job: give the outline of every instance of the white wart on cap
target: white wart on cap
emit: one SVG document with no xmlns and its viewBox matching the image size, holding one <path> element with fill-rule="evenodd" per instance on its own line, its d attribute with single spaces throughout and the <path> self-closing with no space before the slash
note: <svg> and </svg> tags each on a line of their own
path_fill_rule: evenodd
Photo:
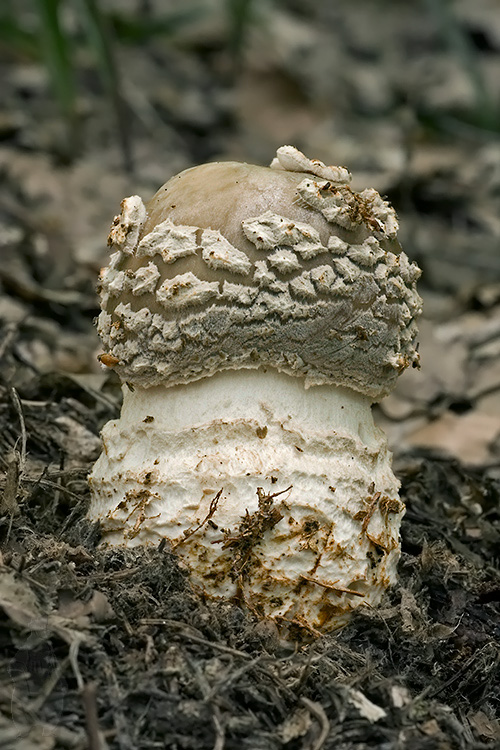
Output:
<svg viewBox="0 0 500 750">
<path fill-rule="evenodd" d="M 102 361 L 112 365 L 126 386 L 121 418 L 103 428 L 104 451 L 92 474 L 93 499 L 90 514 L 102 521 L 105 541 L 114 544 L 156 543 L 166 536 L 191 570 L 194 582 L 212 596 L 237 597 L 260 615 L 322 631 L 339 625 L 352 608 L 364 602 L 373 604 L 394 577 L 399 551 L 398 525 L 403 511 L 384 436 L 373 424 L 370 405 L 390 392 L 402 370 L 418 363 L 415 341 L 421 302 L 414 285 L 421 272 L 402 252 L 396 238 L 398 226 L 394 211 L 374 190 L 352 191 L 348 170 L 308 159 L 291 146 L 280 147 L 271 168 L 230 162 L 207 164 L 184 171 L 165 184 L 146 207 L 138 196 L 126 199 L 109 235 L 114 253 L 100 280 L 102 312 L 97 327 L 106 350 Z"/>
</svg>

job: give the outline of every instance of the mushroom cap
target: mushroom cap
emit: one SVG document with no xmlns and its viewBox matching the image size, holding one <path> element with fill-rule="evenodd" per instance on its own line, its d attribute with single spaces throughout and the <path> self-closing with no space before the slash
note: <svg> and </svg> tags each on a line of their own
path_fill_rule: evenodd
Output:
<svg viewBox="0 0 500 750">
<path fill-rule="evenodd" d="M 101 275 L 101 312 L 98 329 L 106 349 L 106 362 L 111 362 L 123 380 L 142 387 L 187 383 L 227 369 L 268 367 L 305 379 L 306 386 L 325 383 L 346 386 L 378 400 L 392 389 L 400 372 L 417 361 L 415 320 L 422 306 L 414 285 L 421 271 L 401 251 L 396 235 L 398 226 L 394 211 L 372 188 L 357 194 L 348 185 L 350 176 L 347 170 L 310 160 L 292 147 L 281 147 L 271 168 L 233 162 L 210 163 L 189 169 L 171 178 L 145 207 L 138 195 L 122 201 L 122 214 L 115 219 L 108 239 L 114 250 L 109 267 Z"/>
<path fill-rule="evenodd" d="M 293 221 L 307 223 L 319 233 L 322 244 L 326 246 L 332 227 L 322 214 L 300 199 L 297 190 L 298 185 L 310 175 L 299 172 L 288 172 L 267 167 L 235 162 L 214 162 L 190 168 L 173 177 L 161 187 L 146 206 L 147 218 L 141 232 L 146 235 L 167 218 L 177 224 L 188 224 L 204 228 L 218 228 L 233 245 L 259 260 L 265 257 L 258 253 L 256 247 L 246 236 L 243 230 L 242 222 L 270 211 Z M 360 225 L 357 239 L 364 238 L 369 233 Z"/>
</svg>

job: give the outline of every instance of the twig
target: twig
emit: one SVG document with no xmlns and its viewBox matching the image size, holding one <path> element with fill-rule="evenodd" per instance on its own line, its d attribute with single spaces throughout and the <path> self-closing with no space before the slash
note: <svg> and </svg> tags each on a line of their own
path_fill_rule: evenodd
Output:
<svg viewBox="0 0 500 750">
<path fill-rule="evenodd" d="M 433 698 L 448 688 L 463 676 L 472 665 L 477 665 L 480 657 L 494 645 L 491 643 L 487 643 L 480 650 L 472 655 L 450 678 L 440 685 L 436 687 L 429 685 L 414 699 L 413 703 L 420 702 L 424 697 L 428 699 Z M 477 669 L 472 672 L 477 673 Z M 495 650 L 495 655 L 496 657 L 497 652 Z"/>
<path fill-rule="evenodd" d="M 88 393 L 91 397 L 100 402 L 110 410 L 112 414 L 118 414 L 120 410 L 120 405 L 113 399 L 102 393 L 78 378 L 74 376 L 72 377 L 68 375 L 67 377 L 73 382 L 77 384 L 84 392 Z"/>
<path fill-rule="evenodd" d="M 297 626 L 305 631 L 311 635 L 317 638 L 321 637 L 323 634 L 306 621 L 306 620 L 299 616 L 297 616 L 291 619 L 286 617 L 282 615 L 276 615 L 275 619 L 279 621 L 290 625 Z"/>
<path fill-rule="evenodd" d="M 266 494 L 262 488 L 260 487 L 257 488 L 257 493 L 259 501 L 268 500 L 273 499 L 279 496 L 288 492 L 293 489 L 293 485 L 290 486 L 280 491 L 270 494 Z"/>
<path fill-rule="evenodd" d="M 21 402 L 17 393 L 17 392 L 13 386 L 10 390 L 10 395 L 15 409 L 18 415 L 20 425 L 21 433 L 20 469 L 20 477 L 22 477 L 26 462 L 26 456 L 27 436 L 23 412 Z"/>
<path fill-rule="evenodd" d="M 58 539 L 60 539 L 67 529 L 72 523 L 74 518 L 78 515 L 81 509 L 83 504 L 82 498 L 75 506 L 72 510 L 68 517 L 66 518 L 64 523 L 57 536 Z"/>
<path fill-rule="evenodd" d="M 321 750 L 323 747 L 328 737 L 330 730 L 330 724 L 327 716 L 322 706 L 321 705 L 306 698 L 302 697 L 299 702 L 318 720 L 321 729 L 320 734 L 317 740 L 311 748 L 311 750 Z"/>
<path fill-rule="evenodd" d="M 19 487 L 20 471 L 20 454 L 17 450 L 12 450 L 7 453 L 6 460 L 7 468 L 4 489 L 2 499 L 0 503 L 0 511 L 13 517 L 19 512 L 19 507 L 17 501 L 17 495 Z"/>
<path fill-rule="evenodd" d="M 96 695 L 97 687 L 95 682 L 91 682 L 86 684 L 81 691 L 82 702 L 84 707 L 86 722 L 86 732 L 88 740 L 88 750 L 103 750 L 103 743 L 101 739 L 101 734 L 99 728 Z"/>
<path fill-rule="evenodd" d="M 381 496 L 381 492 L 376 492 L 370 500 L 370 504 L 366 512 L 366 514 L 363 520 L 362 525 L 361 533 L 366 534 L 369 523 L 375 511 Z"/>
<path fill-rule="evenodd" d="M 132 736 L 132 731 L 129 725 L 128 718 L 124 712 L 123 707 L 125 704 L 124 697 L 119 685 L 116 675 L 113 668 L 113 661 L 105 654 L 102 663 L 103 671 L 106 677 L 107 683 L 107 693 L 110 697 L 111 705 L 113 709 L 113 715 L 115 728 L 114 732 L 118 734 L 118 744 L 121 745 L 121 737 L 128 737 Z"/>
<path fill-rule="evenodd" d="M 265 657 L 260 654 L 251 661 L 246 663 L 241 667 L 222 679 L 214 686 L 211 689 L 208 699 L 213 700 L 216 696 L 221 688 L 228 689 L 228 687 L 236 682 L 245 674 L 262 662 Z"/>
<path fill-rule="evenodd" d="M 69 658 L 73 671 L 77 684 L 79 692 L 82 692 L 84 688 L 84 684 L 83 680 L 78 664 L 78 654 L 80 643 L 79 637 L 74 639 L 70 644 L 69 653 Z"/>
<path fill-rule="evenodd" d="M 329 590 L 339 593 L 346 593 L 355 596 L 362 597 L 366 596 L 364 594 L 355 590 L 344 587 L 326 583 L 305 574 L 301 574 L 300 577 L 305 580 L 312 583 Z"/>
<path fill-rule="evenodd" d="M 59 502 L 61 493 L 61 489 L 63 489 L 62 482 L 62 478 L 58 478 L 55 483 L 59 489 L 54 492 L 53 498 L 47 510 L 43 515 L 46 515 L 49 511 L 55 514 L 59 505 Z M 64 454 L 61 450 L 60 459 L 60 471 L 64 471 Z"/>
<path fill-rule="evenodd" d="M 110 572 L 100 572 L 87 576 L 83 576 L 80 578 L 94 582 L 121 581 L 142 570 L 143 566 L 139 565 L 134 567 Z"/>
<path fill-rule="evenodd" d="M 85 477 L 88 475 L 89 471 L 88 467 L 78 467 L 74 468 L 52 471 L 45 470 L 43 475 L 48 480 L 55 480 L 61 478 L 66 478 L 75 479 L 78 477 Z"/>
<path fill-rule="evenodd" d="M 37 714 L 41 709 L 57 684 L 69 663 L 69 657 L 66 657 L 59 663 L 43 685 L 39 695 L 29 703 L 29 710 Z"/>
<path fill-rule="evenodd" d="M 497 382 L 487 387 L 483 387 L 483 388 L 471 393 L 470 396 L 471 400 L 476 401 L 500 390 L 500 382 Z"/>
<path fill-rule="evenodd" d="M 64 486 L 46 479 L 40 478 L 36 479 L 24 478 L 23 482 L 30 484 L 35 485 L 32 489 L 32 493 L 39 486 L 44 487 L 48 489 L 53 489 L 65 495 L 78 501 L 81 501 L 81 497 Z"/>
<path fill-rule="evenodd" d="M 207 640 L 202 637 L 189 632 L 190 626 L 185 623 L 178 622 L 173 620 L 166 619 L 144 618 L 139 621 L 141 625 L 162 625 L 176 627 L 184 631 L 183 635 L 184 635 L 190 640 L 201 645 L 208 646 L 216 650 L 233 655 L 246 660 L 253 660 L 252 656 L 236 649 L 214 642 Z"/>
<path fill-rule="evenodd" d="M 23 407 L 34 408 L 46 408 L 50 405 L 50 401 L 38 401 L 26 399 L 20 399 Z"/>
<path fill-rule="evenodd" d="M 220 716 L 220 712 L 217 706 L 214 706 L 212 719 L 216 730 L 216 737 L 213 750 L 223 750 L 225 743 L 225 733 L 224 728 L 222 724 Z"/>
<path fill-rule="evenodd" d="M 10 347 L 14 339 L 18 329 L 16 325 L 11 323 L 5 326 L 5 335 L 0 345 L 0 360 L 2 359 Z"/>
<path fill-rule="evenodd" d="M 216 511 L 219 499 L 220 499 L 223 489 L 222 487 L 219 491 L 211 501 L 210 504 L 209 509 L 207 514 L 200 524 L 193 529 L 186 532 L 184 537 L 178 541 L 172 546 L 172 550 L 176 549 L 179 546 L 192 536 L 206 524 L 212 517 Z"/>
</svg>

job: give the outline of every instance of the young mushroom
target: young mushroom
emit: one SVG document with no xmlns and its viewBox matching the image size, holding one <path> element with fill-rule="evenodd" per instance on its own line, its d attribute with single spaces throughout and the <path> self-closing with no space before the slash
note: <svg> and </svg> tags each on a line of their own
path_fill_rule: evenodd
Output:
<svg viewBox="0 0 500 750">
<path fill-rule="evenodd" d="M 375 604 L 394 579 L 400 550 L 399 527 L 403 511 L 385 437 L 373 422 L 371 406 L 391 391 L 404 368 L 419 365 L 415 342 L 421 302 L 414 285 L 421 272 L 402 251 L 396 237 L 398 226 L 394 210 L 375 190 L 352 191 L 348 170 L 309 159 L 293 147 L 283 146 L 270 168 L 232 162 L 203 164 L 176 175 L 161 188 L 146 207 L 137 195 L 124 200 L 108 239 L 114 251 L 100 281 L 102 306 L 97 328 L 106 349 L 100 360 L 116 371 L 124 384 L 122 416 L 103 427 L 104 449 L 92 472 L 90 517 L 101 521 L 104 541 L 116 545 L 156 544 L 166 538 L 191 572 L 194 583 L 212 597 L 236 598 L 258 615 L 318 632 L 334 629 L 360 604 Z"/>
</svg>

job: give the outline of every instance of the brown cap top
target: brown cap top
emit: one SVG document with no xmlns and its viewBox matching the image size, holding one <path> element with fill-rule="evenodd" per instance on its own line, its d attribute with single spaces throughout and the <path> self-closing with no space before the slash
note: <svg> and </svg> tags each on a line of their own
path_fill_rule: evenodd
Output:
<svg viewBox="0 0 500 750">
<path fill-rule="evenodd" d="M 415 317 L 420 313 L 421 301 L 414 287 L 420 271 L 400 250 L 396 237 L 398 225 L 393 209 L 371 188 L 357 194 L 348 185 L 350 176 L 346 169 L 310 160 L 291 146 L 280 148 L 271 168 L 231 162 L 200 165 L 176 175 L 162 187 L 145 208 L 138 195 L 122 201 L 122 214 L 115 218 L 109 240 L 115 251 L 101 277 L 101 310 L 98 329 L 112 363 L 122 379 L 140 386 L 186 383 L 225 369 L 268 367 L 306 379 L 307 384 L 329 383 L 349 387 L 378 399 L 391 390 L 400 371 L 419 360 L 414 345 L 416 333 Z"/>
</svg>

